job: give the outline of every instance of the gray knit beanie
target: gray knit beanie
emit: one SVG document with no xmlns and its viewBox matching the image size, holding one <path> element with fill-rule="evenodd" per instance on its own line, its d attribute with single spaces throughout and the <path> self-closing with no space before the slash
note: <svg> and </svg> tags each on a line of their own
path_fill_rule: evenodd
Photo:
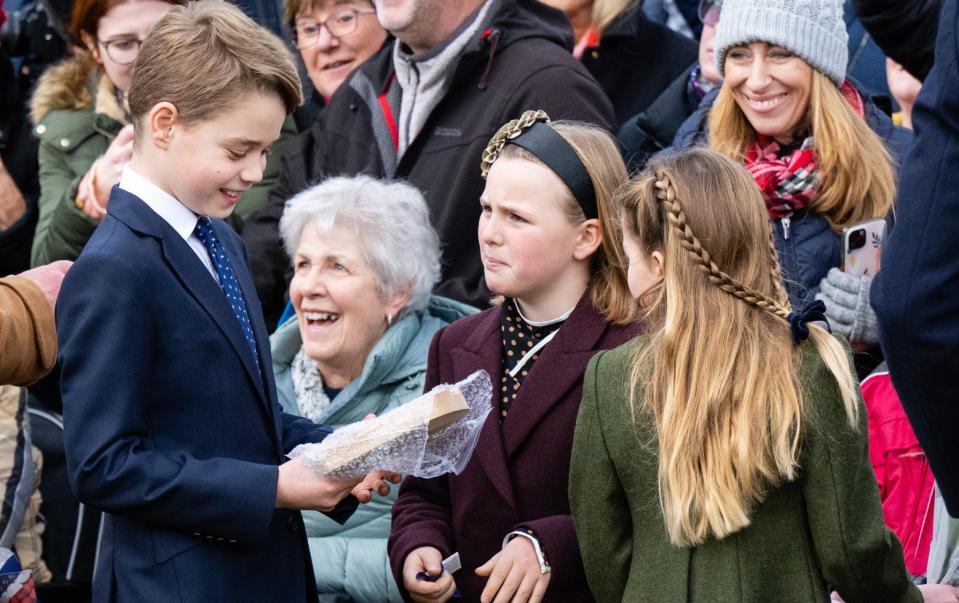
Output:
<svg viewBox="0 0 959 603">
<path fill-rule="evenodd" d="M 788 49 L 841 86 L 845 78 L 848 59 L 848 37 L 843 18 L 843 0 L 724 0 L 721 17 L 717 26 L 714 46 L 716 63 L 720 74 L 724 75 L 724 64 L 726 53 L 731 47 L 756 41 L 762 41 Z"/>
</svg>

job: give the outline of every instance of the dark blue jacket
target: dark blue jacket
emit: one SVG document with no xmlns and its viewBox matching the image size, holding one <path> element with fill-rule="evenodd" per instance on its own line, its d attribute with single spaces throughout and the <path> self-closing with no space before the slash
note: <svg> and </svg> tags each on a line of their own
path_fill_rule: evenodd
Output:
<svg viewBox="0 0 959 603">
<path fill-rule="evenodd" d="M 773 230 L 775 243 L 791 305 L 798 306 L 813 299 L 819 289 L 820 283 L 831 268 L 840 266 L 841 256 L 841 238 L 815 210 L 796 212 L 791 218 L 773 220 Z M 867 123 L 885 144 L 897 166 L 909 148 L 912 136 L 908 130 L 894 126 L 890 118 L 878 108 L 869 96 L 863 95 Z M 699 109 L 690 116 L 677 132 L 672 149 L 663 152 L 673 152 L 694 146 L 708 144 L 707 122 L 709 112 L 720 90 L 716 88 L 705 97 Z"/>
<path fill-rule="evenodd" d="M 956 0 L 944 1 L 933 66 L 925 82 L 914 109 L 915 145 L 903 162 L 900 202 L 896 210 L 897 222 L 883 253 L 883 266 L 873 286 L 872 301 L 879 320 L 881 341 L 894 385 L 928 459 L 951 515 L 959 518 L 959 382 L 956 375 L 959 364 L 959 220 L 959 18 Z"/>
<path fill-rule="evenodd" d="M 330 430 L 280 412 L 271 367 L 269 342 L 240 238 L 220 219 L 214 223 L 247 302 L 260 361 L 257 366 L 222 289 L 180 235 L 136 196 L 114 187 L 108 212 L 64 281 L 57 306 L 67 466 L 73 487 L 80 501 L 107 513 L 93 592 L 94 601 L 317 601 L 301 513 L 275 508 L 278 465 L 296 443 L 321 440 Z M 347 516 L 355 509 L 356 499 L 351 497 L 338 509 Z"/>
</svg>

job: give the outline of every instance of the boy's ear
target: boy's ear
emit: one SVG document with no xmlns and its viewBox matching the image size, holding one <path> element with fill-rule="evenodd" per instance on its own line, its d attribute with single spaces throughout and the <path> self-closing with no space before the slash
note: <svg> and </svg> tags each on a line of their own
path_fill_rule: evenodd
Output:
<svg viewBox="0 0 959 603">
<path fill-rule="evenodd" d="M 155 146 L 162 149 L 166 149 L 169 145 L 173 137 L 176 126 L 182 123 L 179 117 L 179 113 L 175 105 L 166 101 L 155 104 L 146 117 L 149 138 Z"/>
<path fill-rule="evenodd" d="M 598 219 L 595 218 L 584 221 L 579 228 L 579 239 L 573 253 L 574 259 L 579 260 L 585 260 L 592 256 L 600 246 L 603 238 L 601 228 Z"/>
</svg>

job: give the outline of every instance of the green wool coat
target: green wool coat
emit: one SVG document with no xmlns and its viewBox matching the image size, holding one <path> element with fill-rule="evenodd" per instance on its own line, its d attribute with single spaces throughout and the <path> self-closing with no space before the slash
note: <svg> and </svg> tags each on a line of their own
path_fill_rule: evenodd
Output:
<svg viewBox="0 0 959 603">
<path fill-rule="evenodd" d="M 649 413 L 640 413 L 635 425 L 628 402 L 629 375 L 636 349 L 649 343 L 645 336 L 593 358 L 587 370 L 575 434 L 570 477 L 571 508 L 589 584 L 599 603 L 616 601 L 697 602 L 827 602 L 833 588 L 848 602 L 921 601 L 921 595 L 907 577 L 899 541 L 884 525 L 878 489 L 869 459 L 866 411 L 860 400 L 858 429 L 850 428 L 837 384 L 810 341 L 803 343 L 800 378 L 804 393 L 806 414 L 799 478 L 772 491 L 753 511 L 750 525 L 735 534 L 691 548 L 672 546 L 666 533 L 657 490 L 658 460 L 654 423 Z"/>
<path fill-rule="evenodd" d="M 40 182 L 39 217 L 31 255 L 31 264 L 36 266 L 63 259 L 75 260 L 99 222 L 86 216 L 75 204 L 79 183 L 95 161 L 105 153 L 110 144 L 127 121 L 112 83 L 84 52 L 47 70 L 42 77 L 31 100 L 31 113 L 35 133 L 39 139 L 39 178 Z M 238 230 L 250 215 L 265 206 L 269 189 L 277 179 L 281 152 L 278 147 L 296 134 L 293 120 L 288 118 L 284 124 L 281 136 L 269 154 L 262 181 L 245 193 L 228 221 Z"/>
</svg>

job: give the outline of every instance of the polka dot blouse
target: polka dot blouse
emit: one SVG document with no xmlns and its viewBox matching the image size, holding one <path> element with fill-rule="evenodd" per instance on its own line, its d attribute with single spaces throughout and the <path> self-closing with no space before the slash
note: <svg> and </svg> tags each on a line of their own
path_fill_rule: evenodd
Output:
<svg viewBox="0 0 959 603">
<path fill-rule="evenodd" d="M 568 314 L 547 323 L 534 323 L 523 317 L 514 300 L 508 298 L 502 305 L 501 321 L 502 355 L 503 368 L 500 389 L 498 393 L 500 421 L 508 416 L 512 404 L 518 394 L 523 383 L 544 348 L 541 343 L 551 337 L 562 325 Z"/>
</svg>

